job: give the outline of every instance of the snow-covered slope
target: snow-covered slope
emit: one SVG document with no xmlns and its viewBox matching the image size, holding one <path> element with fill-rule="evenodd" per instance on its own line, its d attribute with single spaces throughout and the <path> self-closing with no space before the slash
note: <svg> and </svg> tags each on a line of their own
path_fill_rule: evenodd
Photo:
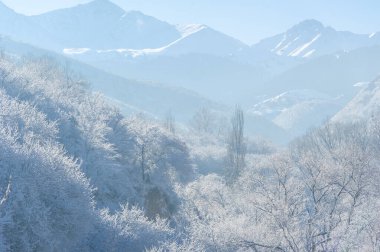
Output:
<svg viewBox="0 0 380 252">
<path fill-rule="evenodd" d="M 176 27 L 165 22 L 161 21 L 137 11 L 133 11 L 127 12 L 111 2 L 107 0 L 95 0 L 89 3 L 66 9 L 57 10 L 36 16 L 30 18 L 52 34 L 61 41 L 62 41 L 66 48 L 80 48 L 109 49 L 124 48 L 137 49 L 163 47 L 182 36 Z"/>
<path fill-rule="evenodd" d="M 300 135 L 310 128 L 319 125 L 332 116 L 344 106 L 344 99 L 341 97 L 333 97 L 327 94 L 312 90 L 291 90 L 270 98 L 268 98 L 256 104 L 251 109 L 247 110 L 249 114 L 260 116 L 272 121 L 276 125 L 294 135 Z"/>
<path fill-rule="evenodd" d="M 364 119 L 369 119 L 373 116 L 378 117 L 380 110 L 380 77 L 375 80 L 371 82 L 366 84 L 362 84 L 361 87 L 362 88 L 356 96 L 340 111 L 334 116 L 332 120 L 336 122 L 348 122 L 359 121 Z"/>
<path fill-rule="evenodd" d="M 305 20 L 283 33 L 263 40 L 251 47 L 257 50 L 269 51 L 281 56 L 285 56 L 307 58 L 311 58 L 333 53 L 339 51 L 348 51 L 362 47 L 380 44 L 379 34 L 356 34 L 344 31 L 337 31 L 331 27 L 327 27 L 318 21 L 314 20 Z"/>
</svg>

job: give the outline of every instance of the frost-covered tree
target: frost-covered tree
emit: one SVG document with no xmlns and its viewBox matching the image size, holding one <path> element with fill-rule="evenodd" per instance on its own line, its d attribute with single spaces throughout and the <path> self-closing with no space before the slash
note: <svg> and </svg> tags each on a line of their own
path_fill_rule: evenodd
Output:
<svg viewBox="0 0 380 252">
<path fill-rule="evenodd" d="M 124 205 L 120 210 L 112 214 L 106 209 L 100 210 L 101 223 L 100 221 L 99 233 L 92 238 L 94 247 L 99 251 L 143 251 L 171 239 L 174 235 L 174 230 L 170 228 L 167 221 L 158 217 L 153 220 L 148 219 L 142 210 L 135 207 Z"/>
<path fill-rule="evenodd" d="M 244 131 L 244 114 L 242 110 L 239 106 L 236 106 L 235 110 L 231 119 L 231 128 L 229 133 L 227 137 L 227 141 L 226 174 L 227 182 L 232 183 L 236 180 L 243 170 L 245 166 L 246 146 Z"/>
<path fill-rule="evenodd" d="M 350 124 L 346 125 L 328 124 L 321 128 L 312 132 L 295 143 L 292 149 L 292 155 L 295 162 L 302 175 L 302 182 L 306 191 L 305 199 L 307 203 L 307 220 L 309 224 L 306 247 L 310 252 L 316 249 L 331 250 L 339 250 L 354 249 L 361 245 L 366 238 L 363 231 L 368 224 L 368 216 L 374 207 L 376 208 L 376 199 L 371 196 L 377 171 L 375 150 L 370 143 L 371 136 L 368 131 L 367 124 Z"/>
<path fill-rule="evenodd" d="M 190 123 L 191 127 L 197 132 L 203 134 L 212 134 L 215 132 L 216 128 L 216 118 L 215 116 L 209 108 L 203 107 L 202 107 L 195 113 Z"/>
<path fill-rule="evenodd" d="M 178 140 L 174 135 L 170 134 L 166 135 L 163 129 L 151 122 L 136 117 L 128 119 L 128 130 L 133 133 L 129 141 L 134 148 L 131 154 L 133 157 L 133 164 L 139 171 L 139 179 L 142 189 L 142 196 L 148 216 L 153 217 L 158 214 L 164 217 L 168 217 L 172 214 L 176 207 L 177 196 L 174 192 L 175 183 L 186 183 L 194 177 L 194 171 L 186 145 Z"/>
<path fill-rule="evenodd" d="M 176 129 L 175 122 L 175 118 L 171 111 L 168 111 L 168 113 L 166 115 L 164 123 L 164 126 L 170 133 L 175 134 Z"/>
</svg>

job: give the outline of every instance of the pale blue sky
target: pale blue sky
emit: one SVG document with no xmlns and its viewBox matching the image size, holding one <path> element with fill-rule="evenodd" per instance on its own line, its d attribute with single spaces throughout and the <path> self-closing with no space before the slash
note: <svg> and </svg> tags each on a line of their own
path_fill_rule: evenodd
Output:
<svg viewBox="0 0 380 252">
<path fill-rule="evenodd" d="M 312 18 L 316 19 L 339 30 L 348 30 L 359 33 L 371 33 L 375 31 L 380 31 L 380 0 L 375 0 L 111 0 L 126 10 L 138 10 L 174 24 L 202 23 L 233 36 L 249 44 L 256 42 L 263 38 L 283 31 L 302 20 Z M 87 0 L 1 0 L 8 6 L 20 13 L 27 14 L 36 14 L 55 9 L 73 6 L 82 3 L 91 2 Z"/>
</svg>

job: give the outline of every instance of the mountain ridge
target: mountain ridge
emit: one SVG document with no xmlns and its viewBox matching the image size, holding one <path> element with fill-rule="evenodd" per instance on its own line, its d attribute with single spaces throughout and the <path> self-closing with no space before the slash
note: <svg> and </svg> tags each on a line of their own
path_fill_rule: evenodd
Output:
<svg viewBox="0 0 380 252">
<path fill-rule="evenodd" d="M 121 48 L 140 49 L 154 47 L 161 47 L 179 38 L 180 34 L 174 26 L 150 16 L 144 14 L 138 11 L 126 11 L 109 1 L 98 0 L 85 4 L 79 5 L 69 8 L 57 10 L 30 17 L 31 20 L 38 24 L 61 40 L 65 41 L 65 48 L 79 48 L 108 49 Z"/>
<path fill-rule="evenodd" d="M 269 51 L 281 56 L 308 58 L 313 58 L 329 54 L 340 51 L 350 51 L 362 47 L 366 47 L 380 44 L 380 37 L 374 33 L 371 37 L 371 34 L 358 34 L 346 31 L 338 31 L 329 26 L 326 26 L 320 22 L 314 19 L 307 19 L 295 25 L 284 32 L 262 40 L 250 47 L 257 50 Z"/>
</svg>

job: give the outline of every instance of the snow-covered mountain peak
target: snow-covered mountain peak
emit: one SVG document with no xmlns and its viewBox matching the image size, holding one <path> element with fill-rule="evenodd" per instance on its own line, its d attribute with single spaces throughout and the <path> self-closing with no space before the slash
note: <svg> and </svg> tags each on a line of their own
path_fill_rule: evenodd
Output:
<svg viewBox="0 0 380 252">
<path fill-rule="evenodd" d="M 282 56 L 301 57 L 306 58 L 310 57 L 314 55 L 316 51 L 314 44 L 323 36 L 326 31 L 332 29 L 326 27 L 320 22 L 311 18 L 310 20 L 306 20 L 294 26 L 285 32 L 271 38 L 263 40 L 257 45 L 263 49 L 268 49 L 273 53 Z"/>
<path fill-rule="evenodd" d="M 323 25 L 322 23 L 313 19 L 303 21 L 287 30 L 283 33 L 274 36 L 263 40 L 251 47 L 255 51 L 266 51 L 280 56 L 304 58 L 313 58 L 334 53 L 341 51 L 351 51 L 358 48 L 371 46 L 380 44 L 380 36 L 378 33 L 368 34 L 357 34 L 345 31 L 338 31 L 331 27 Z"/>
</svg>

